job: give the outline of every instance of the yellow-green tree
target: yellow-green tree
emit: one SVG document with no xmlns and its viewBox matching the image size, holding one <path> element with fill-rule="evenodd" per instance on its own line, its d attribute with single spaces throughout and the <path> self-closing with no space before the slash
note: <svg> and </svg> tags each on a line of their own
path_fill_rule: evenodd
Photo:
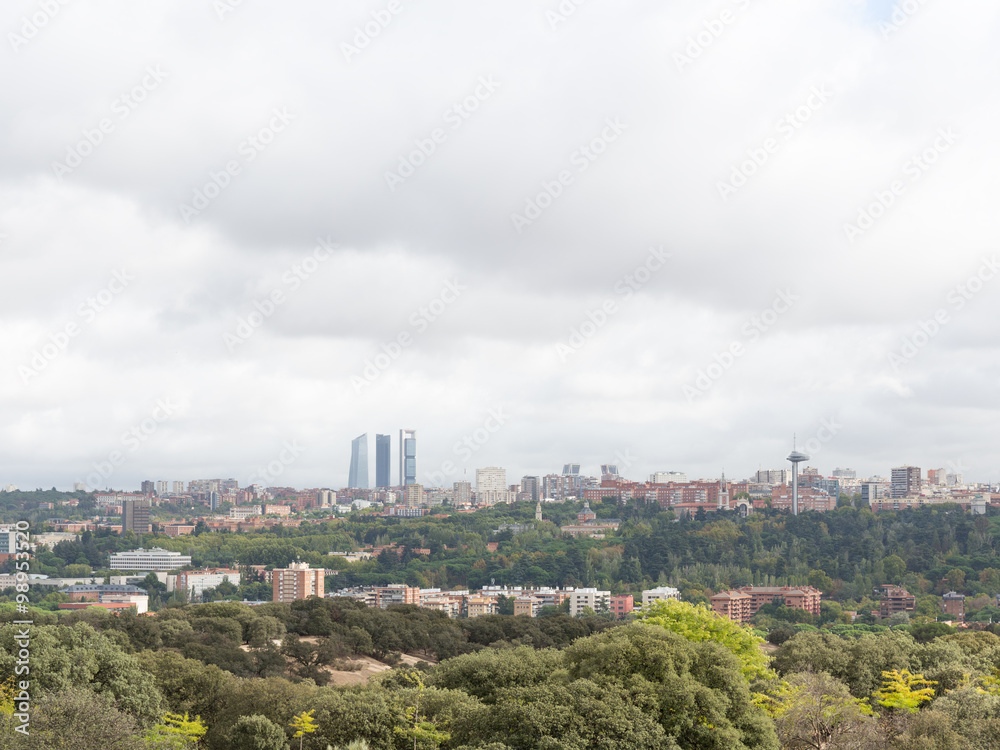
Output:
<svg viewBox="0 0 1000 750">
<path fill-rule="evenodd" d="M 901 709 L 909 713 L 916 713 L 922 704 L 933 699 L 934 695 L 933 685 L 937 682 L 924 679 L 922 674 L 915 675 L 905 670 L 882 671 L 883 687 L 875 693 L 876 700 L 884 707 L 892 709 Z"/>
<path fill-rule="evenodd" d="M 313 716 L 316 710 L 311 710 L 295 716 L 288 726 L 295 730 L 293 738 L 300 738 L 300 750 L 301 750 L 305 735 L 313 733 L 317 731 L 318 725 Z"/>
<path fill-rule="evenodd" d="M 648 624 L 656 625 L 682 636 L 691 642 L 715 641 L 733 653 L 739 660 L 744 677 L 749 681 L 772 678 L 774 674 L 769 667 L 769 659 L 762 649 L 763 639 L 753 633 L 750 628 L 720 616 L 704 605 L 695 605 L 674 600 L 659 600 L 644 606 L 637 619 Z"/>
<path fill-rule="evenodd" d="M 197 746 L 207 730 L 199 716 L 191 720 L 186 712 L 184 715 L 166 713 L 163 718 L 161 723 L 154 726 L 147 735 L 146 739 L 150 745 L 158 750 L 186 750 Z"/>
<path fill-rule="evenodd" d="M 13 723 L 13 717 L 15 706 L 15 697 L 16 691 L 14 678 L 12 677 L 0 684 L 0 720 L 3 731 L 9 731 Z"/>
<path fill-rule="evenodd" d="M 395 731 L 408 739 L 412 738 L 414 750 L 421 748 L 437 748 L 442 744 L 450 739 L 450 734 L 442 730 L 433 721 L 421 720 L 419 712 L 420 702 L 426 687 L 420 674 L 413 670 L 405 674 L 406 681 L 411 682 L 416 686 L 415 706 L 405 708 L 405 714 L 408 724 L 407 728 L 403 729 L 397 727 Z"/>
</svg>

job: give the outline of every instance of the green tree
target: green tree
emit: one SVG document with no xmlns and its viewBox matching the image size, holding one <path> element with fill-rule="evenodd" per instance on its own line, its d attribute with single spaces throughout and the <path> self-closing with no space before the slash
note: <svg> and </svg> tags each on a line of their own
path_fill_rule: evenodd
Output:
<svg viewBox="0 0 1000 750">
<path fill-rule="evenodd" d="M 50 693 L 39 700 L 32 713 L 28 738 L 13 747 L 29 750 L 145 750 L 147 746 L 141 737 L 142 732 L 132 716 L 117 709 L 110 695 L 96 693 L 83 688 L 72 686 L 64 690 Z"/>
<path fill-rule="evenodd" d="M 906 562 L 897 555 L 893 554 L 886 557 L 882 560 L 883 571 L 887 582 L 898 584 L 902 582 L 902 579 L 906 572 Z"/>
<path fill-rule="evenodd" d="M 833 750 L 837 748 L 864 748 L 872 746 L 876 727 L 872 711 L 866 700 L 853 698 L 845 684 L 824 673 L 803 673 L 789 677 L 787 689 L 779 697 L 773 711 L 777 732 L 783 748 L 798 749 Z"/>
<path fill-rule="evenodd" d="M 286 736 L 284 730 L 265 716 L 256 714 L 240 717 L 232 728 L 229 735 L 230 745 L 241 750 L 287 750 Z"/>
</svg>

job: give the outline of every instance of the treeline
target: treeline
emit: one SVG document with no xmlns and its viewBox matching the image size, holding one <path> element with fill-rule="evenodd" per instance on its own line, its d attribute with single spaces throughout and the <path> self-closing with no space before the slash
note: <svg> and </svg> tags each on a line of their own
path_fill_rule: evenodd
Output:
<svg viewBox="0 0 1000 750">
<path fill-rule="evenodd" d="M 330 665 L 317 650 L 329 649 L 345 656 L 354 649 L 391 654 L 393 648 L 415 645 L 431 651 L 440 618 L 407 607 L 366 612 L 347 603 L 314 599 L 291 606 L 271 604 L 253 608 L 226 603 L 167 608 L 158 618 L 77 613 L 60 617 L 36 611 L 31 643 L 33 712 L 30 738 L 12 735 L 10 715 L 0 711 L 0 747 L 37 749 L 59 746 L 57 738 L 72 737 L 74 750 L 141 750 L 194 747 L 194 735 L 164 732 L 166 724 L 200 729 L 200 746 L 212 750 L 285 750 L 297 736 L 304 748 L 344 747 L 362 740 L 373 750 L 440 748 L 447 750 L 578 750 L 582 748 L 718 750 L 773 750 L 798 748 L 912 750 L 989 750 L 1000 745 L 1000 637 L 990 632 L 956 632 L 938 623 L 844 638 L 829 632 L 802 632 L 791 637 L 769 658 L 752 632 L 693 605 L 673 602 L 655 605 L 637 622 L 597 626 L 557 616 L 538 619 L 493 616 L 477 633 L 465 630 L 464 653 L 413 668 L 400 665 L 366 684 L 347 688 L 323 686 L 317 678 Z M 229 660 L 234 647 L 251 655 L 278 649 L 272 670 L 250 675 Z M 0 629 L 0 676 L 12 673 L 18 647 L 11 626 Z M 399 626 L 398 641 L 377 643 L 380 630 Z M 456 638 L 465 624 L 450 623 Z"/>
</svg>

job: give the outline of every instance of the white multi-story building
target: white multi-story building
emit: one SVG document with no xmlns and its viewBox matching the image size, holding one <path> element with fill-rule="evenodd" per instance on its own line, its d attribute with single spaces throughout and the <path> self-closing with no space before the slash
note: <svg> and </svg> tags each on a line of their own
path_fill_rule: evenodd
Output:
<svg viewBox="0 0 1000 750">
<path fill-rule="evenodd" d="M 476 486 L 477 494 L 483 492 L 507 492 L 509 491 L 506 481 L 506 470 L 498 467 L 487 467 L 476 470 Z"/>
<path fill-rule="evenodd" d="M 680 600 L 680 593 L 677 588 L 665 586 L 661 586 L 653 589 L 642 591 L 642 605 L 645 606 L 654 601 L 663 600 Z"/>
<path fill-rule="evenodd" d="M 230 518 L 242 520 L 248 518 L 259 516 L 261 515 L 261 505 L 253 505 L 251 506 L 240 506 L 231 508 L 229 512 Z"/>
<path fill-rule="evenodd" d="M 156 494 L 161 497 L 168 494 L 168 482 L 165 480 L 158 480 L 156 483 Z"/>
<path fill-rule="evenodd" d="M 673 482 L 678 483 L 685 483 L 688 481 L 686 473 L 673 471 L 666 472 L 655 472 L 651 474 L 649 480 L 651 483 L 660 484 Z"/>
<path fill-rule="evenodd" d="M 610 591 L 603 590 L 599 590 L 595 588 L 581 588 L 573 591 L 570 595 L 569 599 L 570 603 L 569 614 L 574 617 L 579 615 L 584 609 L 588 607 L 595 612 L 606 609 L 611 595 Z"/>
<path fill-rule="evenodd" d="M 177 495 L 184 494 L 185 488 L 185 483 L 182 481 L 172 481 L 172 493 Z"/>
<path fill-rule="evenodd" d="M 238 570 L 223 569 L 181 572 L 174 576 L 168 576 L 167 583 L 168 592 L 177 589 L 186 590 L 189 597 L 200 597 L 204 590 L 210 588 L 215 588 L 225 581 L 237 586 L 241 585 L 241 575 Z"/>
<path fill-rule="evenodd" d="M 10 524 L 8 525 L 0 525 L 0 553 L 9 554 L 15 554 L 18 550 L 16 525 Z"/>
<path fill-rule="evenodd" d="M 180 568 L 191 564 L 191 557 L 180 553 L 158 548 L 147 550 L 141 548 L 136 550 L 112 554 L 110 558 L 109 566 L 111 570 L 130 571 L 165 571 Z"/>
</svg>

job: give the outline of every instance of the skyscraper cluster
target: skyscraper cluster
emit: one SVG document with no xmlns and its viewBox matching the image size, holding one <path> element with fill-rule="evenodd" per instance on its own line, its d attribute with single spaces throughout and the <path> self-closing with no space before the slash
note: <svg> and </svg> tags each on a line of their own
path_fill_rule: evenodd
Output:
<svg viewBox="0 0 1000 750">
<path fill-rule="evenodd" d="M 369 489 L 368 434 L 365 433 L 352 440 L 348 487 L 356 489 Z M 416 430 L 401 429 L 399 441 L 399 486 L 406 486 L 416 483 Z M 375 488 L 387 488 L 391 486 L 391 435 L 376 434 L 375 439 Z"/>
</svg>

